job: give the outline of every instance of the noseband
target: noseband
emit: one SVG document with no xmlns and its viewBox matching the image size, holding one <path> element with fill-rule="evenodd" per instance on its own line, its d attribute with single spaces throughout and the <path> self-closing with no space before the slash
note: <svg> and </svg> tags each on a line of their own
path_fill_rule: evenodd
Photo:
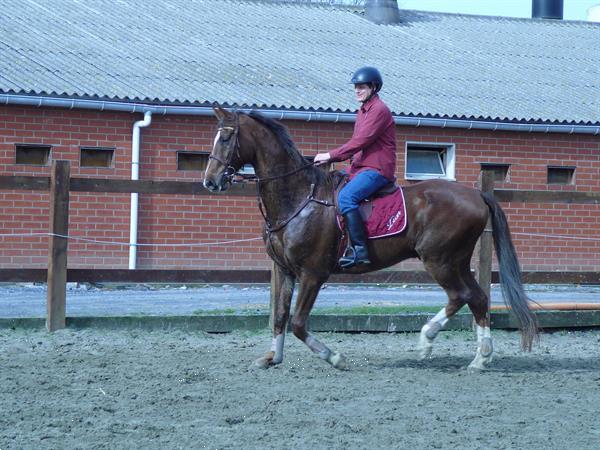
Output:
<svg viewBox="0 0 600 450">
<path fill-rule="evenodd" d="M 208 160 L 212 159 L 218 162 L 225 167 L 223 175 L 227 182 L 232 184 L 236 175 L 248 181 L 255 181 L 259 184 L 270 181 L 288 177 L 316 164 L 313 162 L 303 165 L 289 172 L 269 177 L 259 178 L 255 175 L 247 175 L 238 173 L 232 163 L 234 157 L 241 159 L 239 151 L 240 150 L 238 133 L 239 135 L 239 117 L 236 116 L 236 126 L 222 126 L 217 129 L 219 132 L 223 130 L 233 130 L 235 140 L 233 150 L 228 155 L 225 161 L 217 156 L 209 155 Z"/>
<path fill-rule="evenodd" d="M 229 152 L 225 161 L 211 153 L 208 158 L 209 160 L 212 159 L 222 164 L 225 168 L 223 176 L 228 183 L 231 184 L 236 173 L 236 169 L 232 164 L 233 158 L 237 156 L 238 159 L 241 159 L 239 152 L 239 145 L 238 136 L 239 126 L 239 122 L 234 126 L 222 126 L 218 128 L 219 133 L 224 130 L 232 130 L 234 135 L 233 138 L 234 139 L 233 150 Z"/>
</svg>

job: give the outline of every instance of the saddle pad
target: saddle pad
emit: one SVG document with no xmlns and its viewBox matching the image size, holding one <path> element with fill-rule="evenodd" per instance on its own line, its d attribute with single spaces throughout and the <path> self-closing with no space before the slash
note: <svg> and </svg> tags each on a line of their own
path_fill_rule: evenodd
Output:
<svg viewBox="0 0 600 450">
<path fill-rule="evenodd" d="M 405 229 L 407 221 L 403 192 L 401 187 L 391 194 L 381 197 L 377 197 L 370 201 L 372 207 L 372 211 L 365 223 L 368 238 L 373 239 L 380 238 L 400 233 Z"/>
<path fill-rule="evenodd" d="M 401 233 L 405 228 L 407 223 L 406 210 L 402 188 L 400 186 L 396 191 L 383 197 L 376 197 L 361 203 L 361 212 L 365 221 L 365 225 L 368 239 L 374 239 L 381 238 Z M 338 225 L 345 235 L 345 226 L 343 216 L 338 214 Z M 367 208 L 369 212 L 365 214 Z"/>
</svg>

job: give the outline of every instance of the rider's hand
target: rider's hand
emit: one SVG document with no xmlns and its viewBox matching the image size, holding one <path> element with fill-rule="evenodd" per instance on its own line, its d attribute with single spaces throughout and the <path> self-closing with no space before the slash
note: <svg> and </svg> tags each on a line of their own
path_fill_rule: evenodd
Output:
<svg viewBox="0 0 600 450">
<path fill-rule="evenodd" d="M 314 159 L 314 164 L 317 166 L 321 166 L 319 165 L 326 164 L 331 158 L 331 157 L 329 153 L 320 153 L 316 155 Z"/>
</svg>

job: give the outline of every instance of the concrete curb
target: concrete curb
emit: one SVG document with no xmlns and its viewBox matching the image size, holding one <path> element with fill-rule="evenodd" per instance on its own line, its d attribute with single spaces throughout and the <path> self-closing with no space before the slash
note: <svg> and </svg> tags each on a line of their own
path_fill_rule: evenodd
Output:
<svg viewBox="0 0 600 450">
<path fill-rule="evenodd" d="M 268 329 L 269 315 L 209 315 L 187 316 L 125 316 L 103 317 L 67 317 L 67 327 L 73 329 L 97 328 L 112 329 L 141 329 L 150 331 L 159 330 L 179 329 L 187 331 L 199 331 L 211 333 L 225 333 L 237 330 L 254 331 Z M 428 313 L 416 313 L 412 314 L 383 314 L 379 315 L 317 314 L 310 317 L 309 329 L 316 332 L 410 332 L 419 331 L 423 325 L 433 315 Z M 581 328 L 600 327 L 600 310 L 579 310 L 575 311 L 544 311 L 536 313 L 541 329 L 564 328 Z M 40 329 L 45 327 L 45 318 L 5 318 L 0 320 L 0 329 Z M 494 312 L 492 316 L 492 329 L 517 329 L 515 318 L 505 312 Z M 472 316 L 469 312 L 457 315 L 450 320 L 446 329 L 458 330 L 472 328 Z"/>
</svg>

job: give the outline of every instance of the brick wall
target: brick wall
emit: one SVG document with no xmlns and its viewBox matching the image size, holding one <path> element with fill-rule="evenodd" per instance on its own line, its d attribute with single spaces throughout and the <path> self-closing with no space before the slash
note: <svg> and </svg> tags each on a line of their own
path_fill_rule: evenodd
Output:
<svg viewBox="0 0 600 450">
<path fill-rule="evenodd" d="M 140 194 L 139 243 L 149 245 L 138 248 L 138 268 L 239 269 L 270 267 L 261 242 L 254 239 L 260 235 L 262 220 L 253 197 L 148 195 Z M 405 127 L 398 127 L 398 178 L 403 185 L 404 151 L 406 141 L 452 143 L 456 145 L 456 177 L 460 183 L 476 186 L 481 162 L 511 164 L 509 179 L 497 187 L 518 189 L 600 191 L 600 139 L 596 136 L 495 132 Z M 52 159 L 70 160 L 72 176 L 83 177 L 129 179 L 132 124 L 142 116 L 138 114 L 0 106 L 0 175 L 49 175 L 50 167 L 15 165 L 15 144 L 52 144 Z M 523 204 L 504 204 L 522 265 L 525 270 L 600 270 L 600 205 Z M 117 245 L 72 240 L 69 244 L 69 267 L 127 268 L 128 257 L 129 223 L 129 194 L 104 194 L 71 192 L 70 236 L 100 241 L 122 243 Z M 154 115 L 150 127 L 142 129 L 140 179 L 200 181 L 202 173 L 177 170 L 176 151 L 210 151 L 214 135 L 214 118 Z M 0 195 L 2 234 L 46 233 L 48 229 L 48 193 L 37 191 L 1 191 Z M 286 121 L 298 148 L 306 155 L 328 150 L 343 143 L 352 135 L 352 124 Z M 47 263 L 47 238 L 43 236 L 0 236 L 0 267 L 45 267 Z M 91 169 L 79 167 L 79 146 L 115 147 L 114 168 Z M 546 185 L 547 165 L 576 166 L 576 185 L 552 186 Z M 416 259 L 399 264 L 399 269 L 421 269 L 421 264 Z M 551 237 L 556 235 L 590 238 L 586 240 Z"/>
</svg>

